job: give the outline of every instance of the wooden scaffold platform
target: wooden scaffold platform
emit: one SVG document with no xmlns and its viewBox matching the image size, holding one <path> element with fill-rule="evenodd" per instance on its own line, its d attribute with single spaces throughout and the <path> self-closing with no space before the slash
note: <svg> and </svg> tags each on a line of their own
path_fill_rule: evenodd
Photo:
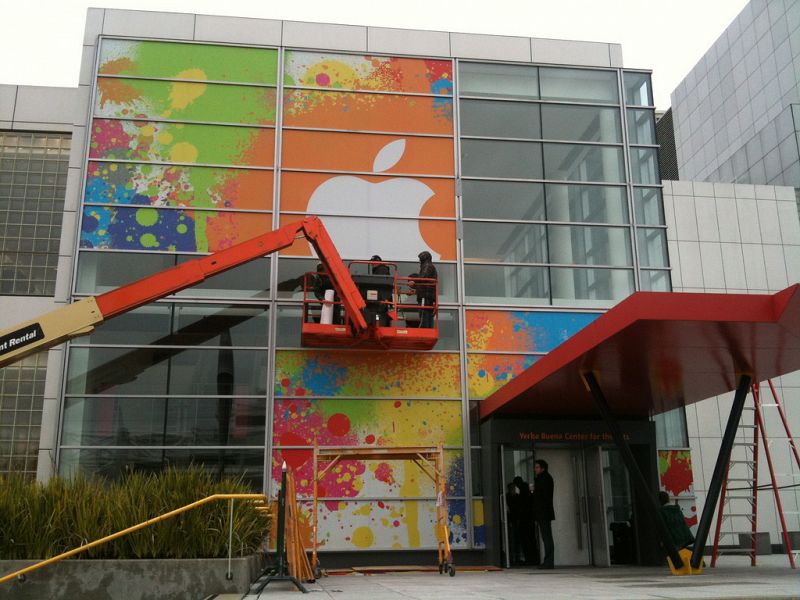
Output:
<svg viewBox="0 0 800 600">
<path fill-rule="evenodd" d="M 313 489 L 312 530 L 313 548 L 311 564 L 315 575 L 319 577 L 320 571 L 318 552 L 318 505 L 319 501 L 318 484 L 332 468 L 342 460 L 362 460 L 366 461 L 401 460 L 414 462 L 434 483 L 436 492 L 436 527 L 439 572 L 454 576 L 456 571 L 450 546 L 446 497 L 447 493 L 443 445 L 434 446 L 413 446 L 384 448 L 364 447 L 319 447 L 315 441 L 313 457 Z"/>
</svg>

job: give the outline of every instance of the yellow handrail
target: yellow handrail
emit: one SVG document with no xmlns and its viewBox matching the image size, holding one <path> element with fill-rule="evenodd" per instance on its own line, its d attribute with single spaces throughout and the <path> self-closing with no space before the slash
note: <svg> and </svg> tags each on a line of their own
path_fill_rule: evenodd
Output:
<svg viewBox="0 0 800 600">
<path fill-rule="evenodd" d="M 209 502 L 219 500 L 259 500 L 266 501 L 266 496 L 262 494 L 215 494 L 150 519 L 76 548 L 11 573 L 0 578 L 0 584 L 4 583 L 25 574 L 78 554 L 95 547 L 106 543 L 138 530 L 175 516 Z"/>
</svg>

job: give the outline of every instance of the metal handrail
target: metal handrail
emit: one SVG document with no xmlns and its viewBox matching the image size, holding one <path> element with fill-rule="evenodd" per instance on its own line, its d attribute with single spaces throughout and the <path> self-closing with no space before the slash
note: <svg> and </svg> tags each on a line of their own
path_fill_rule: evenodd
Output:
<svg viewBox="0 0 800 600">
<path fill-rule="evenodd" d="M 267 500 L 265 494 L 214 494 L 127 528 L 53 557 L 44 560 L 4 576 L 0 578 L 0 584 L 4 583 L 44 567 L 114 540 L 126 535 L 175 516 L 212 501 L 221 500 L 229 500 L 232 504 L 234 500 Z M 231 548 L 229 543 L 229 562 Z"/>
</svg>

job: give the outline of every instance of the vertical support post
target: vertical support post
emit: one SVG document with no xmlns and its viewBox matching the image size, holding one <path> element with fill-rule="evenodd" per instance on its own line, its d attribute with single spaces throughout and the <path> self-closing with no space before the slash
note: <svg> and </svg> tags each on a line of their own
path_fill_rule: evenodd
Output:
<svg viewBox="0 0 800 600">
<path fill-rule="evenodd" d="M 234 517 L 233 509 L 234 500 L 231 498 L 229 501 L 229 528 L 228 551 L 228 562 L 226 575 L 226 579 L 230 582 L 233 578 L 232 565 L 232 554 L 233 532 L 233 515 Z"/>
<path fill-rule="evenodd" d="M 679 569 L 685 566 L 681 558 L 663 519 L 653 491 L 648 484 L 637 464 L 620 426 L 609 407 L 601 388 L 594 374 L 590 372 L 583 372 L 582 377 L 594 399 L 596 405 L 611 433 L 612 437 L 631 476 L 636 489 L 643 499 L 643 505 L 657 529 L 661 543 L 675 568 Z"/>
<path fill-rule="evenodd" d="M 725 475 L 729 465 L 731 452 L 747 395 L 752 382 L 752 376 L 748 374 L 740 374 L 731 410 L 707 494 L 703 510 L 698 526 L 696 538 L 690 563 L 693 568 L 698 568 L 701 564 L 709 531 Z"/>
</svg>

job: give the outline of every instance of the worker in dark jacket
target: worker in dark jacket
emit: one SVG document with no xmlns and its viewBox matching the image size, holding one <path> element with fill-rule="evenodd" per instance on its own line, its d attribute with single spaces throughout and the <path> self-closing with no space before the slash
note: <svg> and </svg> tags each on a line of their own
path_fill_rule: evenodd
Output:
<svg viewBox="0 0 800 600">
<path fill-rule="evenodd" d="M 520 511 L 519 520 L 517 526 L 523 548 L 526 565 L 539 565 L 539 554 L 536 542 L 533 509 L 533 497 L 528 483 L 519 476 L 517 476 L 512 480 L 518 491 Z"/>
<path fill-rule="evenodd" d="M 548 463 L 544 460 L 535 460 L 534 465 L 535 476 L 533 498 L 533 514 L 544 548 L 544 556 L 539 569 L 554 569 L 554 544 L 552 532 L 552 522 L 555 518 L 553 502 L 554 484 L 552 476 L 548 473 Z"/>
<path fill-rule="evenodd" d="M 391 288 L 380 287 L 378 294 L 378 299 L 382 302 L 378 310 L 379 324 L 382 327 L 388 327 L 391 323 L 389 315 L 389 304 L 392 299 Z M 388 264 L 370 264 L 371 274 L 376 275 L 391 276 L 391 271 Z M 382 258 L 378 255 L 373 255 L 370 259 L 370 263 L 382 263 Z"/>
<path fill-rule="evenodd" d="M 674 504 L 669 505 L 669 495 L 663 491 L 659 491 L 659 499 L 661 506 L 660 511 L 675 546 L 678 550 L 689 547 L 694 544 L 695 540 L 686 522 L 680 507 Z"/>
<path fill-rule="evenodd" d="M 436 285 L 432 282 L 418 282 L 416 286 L 418 302 L 425 307 L 433 307 L 436 303 Z M 432 255 L 427 251 L 423 251 L 418 256 L 420 264 L 419 278 L 426 279 L 438 280 L 438 274 L 436 268 L 432 262 Z M 420 328 L 432 328 L 434 325 L 434 312 L 433 308 L 429 309 L 422 308 L 421 311 L 421 317 Z"/>
<path fill-rule="evenodd" d="M 320 302 L 324 301 L 325 293 L 326 289 L 334 289 L 329 276 L 325 268 L 321 262 L 316 267 L 316 272 L 313 276 L 312 282 L 313 284 L 313 292 L 315 296 Z M 343 324 L 342 313 L 342 309 L 340 304 L 334 304 L 333 311 L 333 324 Z M 314 322 L 319 323 L 321 318 L 315 315 Z M 334 303 L 339 301 L 338 295 L 334 295 Z M 322 306 L 320 303 L 320 310 Z"/>
</svg>

